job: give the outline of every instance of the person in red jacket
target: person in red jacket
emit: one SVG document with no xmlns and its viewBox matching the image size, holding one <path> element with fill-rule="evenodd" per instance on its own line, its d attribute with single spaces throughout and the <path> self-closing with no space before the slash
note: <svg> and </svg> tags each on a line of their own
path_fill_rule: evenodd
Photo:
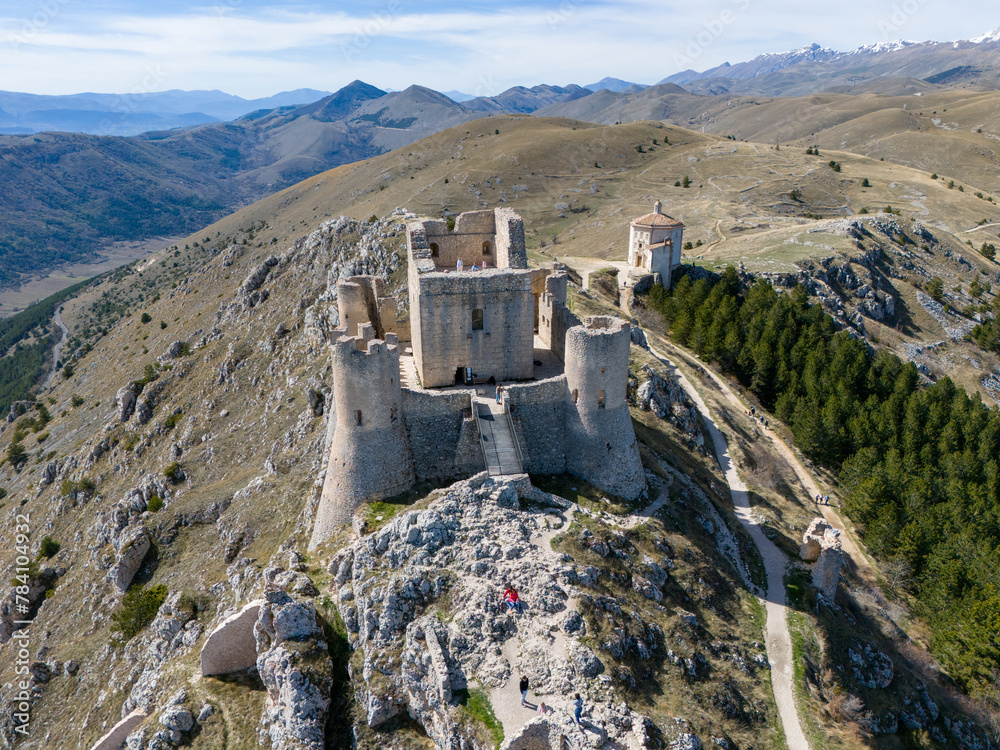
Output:
<svg viewBox="0 0 1000 750">
<path fill-rule="evenodd" d="M 508 584 L 505 589 L 502 599 L 506 603 L 509 610 L 519 613 L 521 612 L 521 606 L 519 596 L 516 590 Z"/>
</svg>

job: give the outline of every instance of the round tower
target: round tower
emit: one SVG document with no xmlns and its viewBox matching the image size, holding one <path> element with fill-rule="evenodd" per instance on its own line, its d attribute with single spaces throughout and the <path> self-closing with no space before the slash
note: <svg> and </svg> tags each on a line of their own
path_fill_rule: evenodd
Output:
<svg viewBox="0 0 1000 750">
<path fill-rule="evenodd" d="M 363 502 L 394 496 L 411 488 L 415 482 L 414 463 L 403 423 L 398 344 L 395 334 L 387 334 L 385 341 L 345 336 L 341 330 L 331 347 L 335 412 L 329 419 L 335 420 L 325 481 L 310 543 L 311 549 L 331 536 L 342 525 L 349 522 L 355 511 Z"/>
<path fill-rule="evenodd" d="M 581 325 L 570 328 L 566 335 L 565 370 L 570 402 L 566 419 L 566 456 L 567 470 L 605 491 L 629 499 L 637 498 L 645 487 L 645 478 L 626 399 L 630 340 L 630 327 L 628 322 L 617 317 L 591 316 Z"/>
</svg>

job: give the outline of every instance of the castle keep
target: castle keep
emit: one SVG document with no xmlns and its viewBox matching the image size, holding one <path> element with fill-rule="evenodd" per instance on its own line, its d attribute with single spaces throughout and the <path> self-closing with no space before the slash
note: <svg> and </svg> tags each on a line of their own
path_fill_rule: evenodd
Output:
<svg viewBox="0 0 1000 750">
<path fill-rule="evenodd" d="M 559 270 L 528 268 L 522 219 L 508 207 L 459 214 L 452 227 L 441 219 L 413 219 L 406 225 L 410 326 L 399 325 L 395 300 L 385 295 L 380 278 L 354 277 L 337 282 L 340 326 L 329 335 L 334 384 L 331 453 L 310 547 L 330 537 L 363 502 L 394 496 L 412 487 L 416 481 L 448 481 L 486 470 L 493 474 L 569 472 L 611 494 L 635 499 L 646 485 L 626 398 L 630 336 L 629 322 L 615 317 L 593 316 L 582 322 L 567 307 L 567 273 Z M 659 237 L 676 229 L 654 219 L 648 233 L 633 221 L 630 266 L 637 231 L 641 233 L 640 266 L 669 280 L 674 245 L 679 263 L 680 233 Z M 495 384 L 503 384 L 500 402 L 495 399 Z"/>
</svg>

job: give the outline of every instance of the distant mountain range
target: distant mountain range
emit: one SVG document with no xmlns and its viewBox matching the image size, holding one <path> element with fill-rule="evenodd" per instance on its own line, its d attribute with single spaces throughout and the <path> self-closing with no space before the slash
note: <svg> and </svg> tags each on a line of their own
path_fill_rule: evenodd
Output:
<svg viewBox="0 0 1000 750">
<path fill-rule="evenodd" d="M 940 129 L 919 114 L 904 113 L 930 105 L 929 96 L 956 89 L 1000 89 L 1000 29 L 968 42 L 878 44 L 843 54 L 812 45 L 787 53 L 762 55 L 745 63 L 677 74 L 652 87 L 609 77 L 589 85 L 515 87 L 494 96 L 469 98 L 455 90 L 446 95 L 418 85 L 392 93 L 357 80 L 334 93 L 303 89 L 252 101 L 215 91 L 174 91 L 139 95 L 129 100 L 106 94 L 47 97 L 0 92 L 0 125 L 12 130 L 47 123 L 45 132 L 0 137 L 0 284 L 62 262 L 88 258 L 109 242 L 191 232 L 244 205 L 331 168 L 398 148 L 455 125 L 492 114 L 567 117 L 601 124 L 656 119 L 703 131 L 766 142 L 785 142 L 815 136 L 858 119 L 867 141 L 848 131 L 829 136 L 832 149 L 856 146 L 864 153 L 884 147 L 883 134 Z M 965 128 L 987 128 L 992 100 L 977 102 Z M 123 132 L 152 123 L 154 129 L 135 136 L 113 137 L 69 131 Z M 904 163 L 919 161 L 913 152 L 885 151 L 886 157 Z M 791 94 L 813 94 L 824 90 L 823 101 L 790 99 Z M 957 151 L 983 148 L 977 140 L 949 146 Z M 832 98 L 846 94 L 860 95 L 850 107 Z M 896 102 L 889 96 L 929 97 Z"/>
<path fill-rule="evenodd" d="M 171 91 L 129 94 L 84 93 L 61 96 L 50 96 L 0 91 L 0 134 L 28 134 L 47 131 L 86 133 L 104 135 L 134 135 L 144 132 L 231 120 L 254 111 L 310 103 L 331 93 L 312 89 L 298 89 L 263 98 L 249 100 L 219 91 Z"/>
<path fill-rule="evenodd" d="M 932 84 L 990 89 L 1000 88 L 1000 28 L 971 40 L 951 42 L 927 42 L 899 41 L 864 45 L 848 52 L 840 52 L 813 44 L 783 53 L 765 53 L 745 62 L 734 64 L 727 63 L 701 72 L 687 70 L 664 78 L 659 83 L 679 84 L 694 94 L 801 95 L 822 91 L 867 86 L 889 79 L 914 79 Z"/>
</svg>

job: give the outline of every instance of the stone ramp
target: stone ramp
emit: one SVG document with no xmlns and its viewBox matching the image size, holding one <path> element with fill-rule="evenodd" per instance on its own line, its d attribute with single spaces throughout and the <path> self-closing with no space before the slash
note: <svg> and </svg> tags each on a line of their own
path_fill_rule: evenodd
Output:
<svg viewBox="0 0 1000 750">
<path fill-rule="evenodd" d="M 477 411 L 481 442 L 489 476 L 503 476 L 523 473 L 522 467 L 506 415 L 501 405 L 492 400 L 476 398 L 473 404 Z"/>
</svg>

